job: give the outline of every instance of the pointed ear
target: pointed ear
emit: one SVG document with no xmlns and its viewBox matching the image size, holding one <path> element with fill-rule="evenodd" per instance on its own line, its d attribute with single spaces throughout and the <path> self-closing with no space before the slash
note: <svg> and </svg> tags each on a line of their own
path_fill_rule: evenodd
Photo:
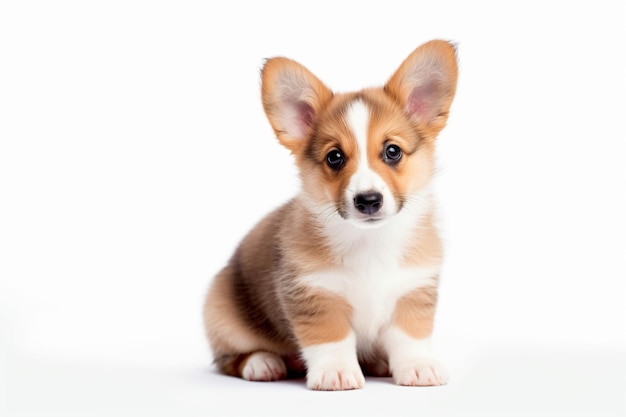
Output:
<svg viewBox="0 0 626 417">
<path fill-rule="evenodd" d="M 419 46 L 400 66 L 385 86 L 385 90 L 399 101 L 408 115 L 421 128 L 434 137 L 445 126 L 451 104 L 455 94 L 458 72 L 455 47 L 446 41 L 434 40 Z"/>
<path fill-rule="evenodd" d="M 267 60 L 262 70 L 262 100 L 265 111 L 278 139 L 282 144 L 293 152 L 303 144 L 308 137 L 321 109 L 331 100 L 333 93 L 323 83 L 304 67 L 296 62 L 285 58 L 280 57 Z"/>
</svg>

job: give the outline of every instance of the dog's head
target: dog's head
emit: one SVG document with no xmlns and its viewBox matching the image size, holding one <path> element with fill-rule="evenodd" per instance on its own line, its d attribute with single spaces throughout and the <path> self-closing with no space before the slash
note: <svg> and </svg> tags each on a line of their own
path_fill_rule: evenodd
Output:
<svg viewBox="0 0 626 417">
<path fill-rule="evenodd" d="M 267 61 L 262 71 L 262 98 L 265 111 L 279 141 L 295 155 L 302 179 L 303 193 L 309 209 L 315 212 L 331 211 L 359 226 L 375 226 L 401 211 L 408 202 L 428 185 L 434 170 L 434 143 L 437 135 L 445 125 L 456 88 L 457 72 L 455 49 L 449 42 L 435 40 L 418 47 L 400 66 L 384 86 L 351 93 L 335 94 L 307 69 L 288 58 L 272 58 Z"/>
</svg>

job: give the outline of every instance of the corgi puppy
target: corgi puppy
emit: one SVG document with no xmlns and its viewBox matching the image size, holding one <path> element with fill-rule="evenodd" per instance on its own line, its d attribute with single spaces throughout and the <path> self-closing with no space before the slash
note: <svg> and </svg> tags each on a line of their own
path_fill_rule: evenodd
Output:
<svg viewBox="0 0 626 417">
<path fill-rule="evenodd" d="M 334 93 L 306 68 L 286 57 L 267 59 L 261 73 L 263 107 L 279 142 L 293 153 L 301 178 L 301 190 L 296 197 L 265 217 L 243 240 L 228 263 L 213 280 L 204 305 L 205 328 L 217 367 L 221 372 L 253 381 L 266 381 L 306 374 L 307 387 L 314 390 L 346 390 L 362 388 L 365 375 L 392 376 L 395 384 L 413 386 L 446 384 L 448 374 L 433 353 L 430 339 L 437 300 L 438 281 L 442 259 L 442 246 L 434 223 L 435 217 L 430 185 L 435 165 L 435 139 L 446 123 L 457 84 L 456 47 L 438 39 L 423 44 L 410 54 L 382 88 L 371 88 L 349 93 Z"/>
</svg>

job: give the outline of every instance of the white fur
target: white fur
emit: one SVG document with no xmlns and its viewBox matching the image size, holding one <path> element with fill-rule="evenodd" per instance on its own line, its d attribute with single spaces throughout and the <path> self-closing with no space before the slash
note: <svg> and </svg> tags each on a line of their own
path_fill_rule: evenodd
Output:
<svg viewBox="0 0 626 417">
<path fill-rule="evenodd" d="M 307 385 L 310 389 L 319 390 L 344 390 L 361 388 L 364 383 L 364 377 L 358 362 L 356 351 L 356 339 L 354 333 L 350 333 L 345 339 L 340 341 L 309 346 L 302 349 L 302 355 L 307 364 Z"/>
<path fill-rule="evenodd" d="M 389 366 L 395 382 L 400 385 L 419 386 L 444 385 L 448 380 L 448 376 L 446 370 L 438 361 L 432 349 L 430 337 L 419 339 L 412 338 L 400 329 L 394 326 L 390 326 L 384 333 L 382 339 L 383 345 L 389 356 Z"/>
<path fill-rule="evenodd" d="M 281 379 L 286 377 L 287 373 L 286 365 L 281 358 L 274 354 L 267 352 L 256 352 L 248 357 L 242 371 L 242 377 L 247 380 L 254 381 L 268 381 Z"/>
<path fill-rule="evenodd" d="M 377 338 L 381 329 L 388 325 L 397 301 L 402 296 L 418 288 L 436 285 L 436 278 L 440 270 L 440 264 L 411 267 L 403 266 L 403 256 L 410 238 L 420 226 L 419 219 L 430 207 L 425 204 L 415 209 L 406 208 L 386 220 L 380 227 L 364 229 L 358 227 L 342 218 L 337 214 L 325 220 L 323 229 L 340 266 L 329 270 L 321 271 L 298 278 L 305 285 L 328 290 L 345 298 L 353 308 L 352 326 L 356 333 L 359 348 L 368 349 Z M 429 196 L 421 196 L 427 202 Z"/>
<path fill-rule="evenodd" d="M 354 101 L 350 106 L 346 114 L 346 121 L 351 130 L 358 145 L 359 153 L 359 166 L 367 169 L 369 166 L 367 156 L 367 149 L 368 137 L 367 133 L 369 124 L 369 120 L 370 114 L 369 109 L 362 101 Z"/>
<path fill-rule="evenodd" d="M 374 216 L 377 218 L 384 218 L 397 212 L 397 205 L 389 188 L 381 176 L 371 169 L 368 160 L 368 139 L 369 109 L 362 101 L 356 101 L 351 104 L 346 114 L 346 121 L 352 132 L 356 140 L 358 151 L 358 168 L 351 178 L 344 195 L 346 201 L 346 205 L 349 209 L 349 219 L 356 219 L 358 224 L 363 224 L 361 220 L 370 218 L 371 216 L 358 212 L 353 204 L 353 200 L 356 195 L 360 193 L 376 191 L 383 195 L 383 204 L 381 210 Z"/>
</svg>

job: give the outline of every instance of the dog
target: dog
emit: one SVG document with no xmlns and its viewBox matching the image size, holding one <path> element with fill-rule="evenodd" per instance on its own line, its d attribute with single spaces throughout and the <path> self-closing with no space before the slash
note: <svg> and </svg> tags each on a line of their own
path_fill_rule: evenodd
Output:
<svg viewBox="0 0 626 417">
<path fill-rule="evenodd" d="M 435 138 L 446 124 L 456 89 L 458 73 L 456 46 L 444 40 L 432 40 L 416 48 L 402 63 L 383 87 L 336 94 L 305 67 L 285 57 L 266 59 L 261 72 L 261 88 L 263 108 L 279 142 L 293 154 L 301 178 L 301 190 L 297 196 L 262 219 L 242 241 L 227 264 L 213 279 L 204 304 L 204 324 L 216 365 L 222 373 L 254 381 L 267 381 L 306 375 L 306 387 L 315 390 L 346 390 L 362 388 L 365 375 L 390 376 L 396 384 L 408 386 L 446 385 L 449 376 L 434 354 L 431 344 L 443 248 L 435 224 L 436 219 L 431 182 L 435 166 Z"/>
</svg>

